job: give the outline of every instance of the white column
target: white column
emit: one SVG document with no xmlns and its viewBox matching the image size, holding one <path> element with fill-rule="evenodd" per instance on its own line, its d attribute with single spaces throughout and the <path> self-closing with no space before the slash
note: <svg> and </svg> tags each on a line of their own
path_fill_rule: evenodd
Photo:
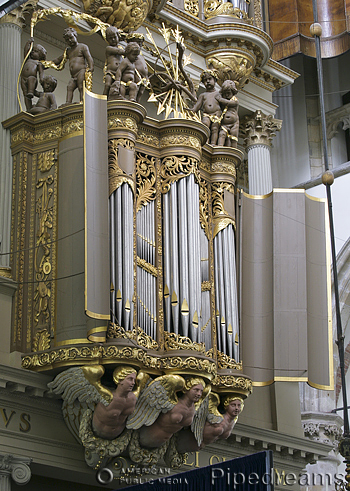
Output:
<svg viewBox="0 0 350 491">
<path fill-rule="evenodd" d="M 0 44 L 1 48 L 0 61 L 0 100 L 2 101 L 0 107 L 0 123 L 19 112 L 19 106 L 17 100 L 17 80 L 22 61 L 21 44 L 21 31 L 20 22 L 15 14 L 10 13 L 0 20 Z M 0 221 L 0 267 L 8 267 L 10 256 L 1 254 L 10 251 L 10 233 L 11 211 L 12 181 L 12 160 L 10 146 L 10 131 L 5 129 L 0 125 Z"/>
<path fill-rule="evenodd" d="M 265 195 L 271 192 L 273 188 L 271 169 L 270 149 L 272 144 L 272 139 L 275 135 L 275 132 L 280 130 L 282 125 L 282 121 L 274 119 L 272 115 L 267 116 L 259 110 L 252 115 L 245 117 L 242 122 L 242 127 L 244 135 L 244 141 L 248 156 L 248 167 L 249 189 L 249 194 L 254 195 Z"/>
<path fill-rule="evenodd" d="M 258 145 L 253 145 L 247 148 L 248 158 L 249 191 L 249 194 L 254 195 L 264 195 L 270 193 L 272 190 L 272 176 L 271 171 L 270 148 L 265 145 L 260 144 Z"/>
<path fill-rule="evenodd" d="M 22 457 L 17 457 L 10 454 L 0 454 L 0 491 L 11 491 L 11 478 L 17 485 L 23 485 L 27 484 L 30 480 L 31 476 L 31 471 L 29 467 L 31 460 L 30 458 Z"/>
</svg>

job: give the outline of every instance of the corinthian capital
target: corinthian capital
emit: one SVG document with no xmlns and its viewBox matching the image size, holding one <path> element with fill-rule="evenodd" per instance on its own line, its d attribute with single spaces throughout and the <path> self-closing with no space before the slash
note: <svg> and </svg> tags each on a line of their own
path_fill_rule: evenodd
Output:
<svg viewBox="0 0 350 491">
<path fill-rule="evenodd" d="M 16 8 L 11 11 L 3 16 L 0 20 L 0 24 L 12 24 L 16 25 L 21 28 L 25 28 L 25 18 L 24 16 L 32 11 L 37 7 L 38 0 L 29 0 L 17 8 Z"/>
<path fill-rule="evenodd" d="M 241 133 L 244 139 L 244 143 L 247 148 L 253 145 L 259 145 L 259 144 L 271 146 L 273 137 L 276 136 L 276 132 L 281 130 L 282 124 L 282 120 L 275 119 L 272 115 L 266 115 L 259 110 L 252 115 L 244 117 L 241 123 Z"/>
</svg>

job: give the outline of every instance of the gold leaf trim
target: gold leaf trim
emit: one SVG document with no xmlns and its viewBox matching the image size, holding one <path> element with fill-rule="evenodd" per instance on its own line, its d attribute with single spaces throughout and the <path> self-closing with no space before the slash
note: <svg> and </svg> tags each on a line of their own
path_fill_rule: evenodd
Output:
<svg viewBox="0 0 350 491">
<path fill-rule="evenodd" d="M 184 157 L 170 156 L 163 159 L 161 167 L 162 189 L 163 194 L 167 193 L 170 189 L 172 183 L 180 179 L 181 178 L 186 177 L 193 173 L 199 182 L 200 178 L 198 167 L 198 160 L 191 157 Z"/>
<path fill-rule="evenodd" d="M 149 263 L 145 260 L 137 256 L 137 265 L 147 272 L 148 273 L 155 277 L 158 277 L 158 272 L 156 267 Z"/>
<path fill-rule="evenodd" d="M 199 343 L 193 342 L 190 338 L 173 333 L 170 333 L 166 331 L 164 333 L 165 346 L 165 350 L 190 350 L 200 352 L 204 354 L 206 353 L 205 348 L 205 343 Z"/>
<path fill-rule="evenodd" d="M 136 200 L 136 210 L 138 211 L 150 201 L 155 200 L 156 196 L 156 190 L 155 185 L 156 181 L 155 158 L 140 154 L 137 154 L 136 163 L 136 186 L 137 191 Z"/>
</svg>

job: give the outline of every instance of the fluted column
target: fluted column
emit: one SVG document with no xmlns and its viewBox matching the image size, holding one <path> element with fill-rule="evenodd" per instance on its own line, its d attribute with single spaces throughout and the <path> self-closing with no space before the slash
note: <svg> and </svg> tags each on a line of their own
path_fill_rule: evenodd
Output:
<svg viewBox="0 0 350 491">
<path fill-rule="evenodd" d="M 265 195 L 271 192 L 273 188 L 272 182 L 271 165 L 270 151 L 272 143 L 272 139 L 281 128 L 282 124 L 281 120 L 274 119 L 272 115 L 267 116 L 259 110 L 251 116 L 246 116 L 242 122 L 242 128 L 244 136 L 244 141 L 248 156 L 249 195 Z"/>
<path fill-rule="evenodd" d="M 24 25 L 24 19 L 23 14 L 29 6 L 27 1 L 27 3 L 11 12 L 0 19 L 0 44 L 1 48 L 0 61 L 0 95 L 2 103 L 0 107 L 0 123 L 19 112 L 19 105 L 17 99 L 17 80 L 21 66 L 22 61 L 21 40 L 21 32 Z M 10 256 L 4 254 L 10 250 L 10 232 L 11 210 L 12 180 L 12 160 L 10 146 L 10 131 L 4 129 L 0 124 L 0 238 L 0 267 L 8 267 Z M 31 5 L 36 2 L 30 2 L 30 7 Z"/>
<path fill-rule="evenodd" d="M 11 478 L 17 485 L 24 485 L 28 483 L 31 477 L 31 471 L 29 467 L 31 460 L 30 458 L 20 457 L 16 457 L 10 454 L 0 454 L 0 491 L 11 491 Z"/>
</svg>

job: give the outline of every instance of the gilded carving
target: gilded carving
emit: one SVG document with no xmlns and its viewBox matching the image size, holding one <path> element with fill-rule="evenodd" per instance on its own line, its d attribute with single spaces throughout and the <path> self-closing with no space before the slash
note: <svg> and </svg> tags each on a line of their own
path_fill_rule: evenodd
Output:
<svg viewBox="0 0 350 491">
<path fill-rule="evenodd" d="M 158 343 L 154 340 L 148 335 L 139 327 L 130 331 L 126 331 L 121 327 L 115 324 L 110 324 L 107 333 L 107 339 L 116 339 L 120 338 L 125 339 L 130 339 L 137 342 L 138 345 L 150 349 L 154 349 L 154 350 L 158 349 Z"/>
<path fill-rule="evenodd" d="M 255 0 L 253 4 L 254 8 L 254 18 L 255 24 L 258 28 L 263 29 L 262 9 L 262 7 L 261 0 Z"/>
<path fill-rule="evenodd" d="M 53 209 L 54 177 L 52 173 L 46 176 L 38 179 L 36 185 L 37 191 L 41 190 L 41 194 L 38 195 L 36 202 L 37 226 L 36 234 L 37 238 L 35 250 L 34 264 L 35 270 L 36 288 L 34 296 L 34 310 L 35 314 L 34 319 L 35 324 L 39 326 L 50 326 L 51 323 L 50 316 L 51 284 L 50 277 L 52 268 L 51 261 L 52 227 L 53 229 Z M 45 168 L 44 172 L 53 165 L 53 155 L 51 151 L 38 156 L 38 165 L 42 164 Z"/>
<path fill-rule="evenodd" d="M 216 162 L 212 164 L 211 171 L 213 172 L 230 174 L 235 180 L 236 176 L 236 168 L 234 164 L 227 163 L 221 162 Z"/>
<path fill-rule="evenodd" d="M 40 142 L 55 139 L 57 139 L 61 137 L 61 128 L 58 124 L 57 126 L 50 128 L 44 128 L 41 130 L 35 133 L 35 138 L 34 138 L 36 142 Z"/>
<path fill-rule="evenodd" d="M 209 222 L 208 201 L 208 197 L 209 193 L 208 192 L 207 183 L 204 179 L 200 178 L 199 185 L 199 210 L 200 222 L 201 226 L 204 231 L 207 238 L 209 239 Z"/>
<path fill-rule="evenodd" d="M 174 145 L 181 145 L 186 146 L 197 149 L 197 150 L 201 150 L 201 143 L 199 139 L 195 137 L 186 135 L 180 135 L 168 135 L 161 138 L 160 142 L 160 146 L 161 148 L 165 148 Z"/>
<path fill-rule="evenodd" d="M 117 139 L 113 140 L 110 140 L 108 146 L 108 161 L 109 183 L 109 196 L 116 190 L 124 183 L 127 183 L 131 188 L 134 192 L 134 180 L 129 176 L 119 167 L 118 162 L 118 148 L 120 145 L 126 147 L 129 145 L 125 142 L 130 142 L 130 146 L 129 148 L 133 148 L 131 140 L 123 139 Z"/>
<path fill-rule="evenodd" d="M 179 370 L 191 370 L 204 372 L 211 375 L 216 376 L 216 365 L 213 361 L 205 360 L 193 357 L 183 358 L 177 356 L 175 357 L 164 357 L 161 361 L 161 365 L 163 370 L 173 371 L 176 370 L 177 374 Z"/>
<path fill-rule="evenodd" d="M 221 375 L 219 373 L 215 382 L 215 386 L 219 386 L 221 388 L 227 388 L 233 391 L 236 390 L 234 389 L 243 391 L 247 393 L 247 395 L 252 393 L 253 388 L 251 380 L 245 377 L 233 375 Z"/>
<path fill-rule="evenodd" d="M 204 5 L 204 9 L 205 19 L 209 19 L 216 16 L 225 15 L 229 15 L 236 18 L 247 21 L 250 21 L 246 12 L 243 11 L 238 8 L 233 6 L 231 2 L 224 3 L 220 0 L 207 0 Z"/>
<path fill-rule="evenodd" d="M 22 128 L 19 130 L 11 133 L 11 145 L 14 145 L 22 142 L 33 143 L 34 139 L 34 137 L 33 133 L 28 130 Z"/>
<path fill-rule="evenodd" d="M 141 132 L 139 132 L 138 135 L 138 142 L 147 144 L 154 147 L 158 147 L 159 145 L 159 139 L 158 137 L 153 135 L 149 135 L 145 133 Z"/>
<path fill-rule="evenodd" d="M 166 331 L 164 333 L 165 349 L 166 351 L 177 350 L 188 350 L 200 352 L 205 354 L 205 343 L 199 343 L 193 342 L 190 338 L 173 333 L 170 333 Z"/>
<path fill-rule="evenodd" d="M 231 369 L 242 370 L 242 362 L 237 362 L 233 359 L 231 358 L 227 355 L 219 351 L 218 351 L 217 355 L 218 359 L 218 369 Z"/>
<path fill-rule="evenodd" d="M 210 281 L 203 281 L 201 284 L 201 290 L 202 292 L 206 291 L 210 291 L 212 286 L 212 285 Z"/>
<path fill-rule="evenodd" d="M 149 263 L 145 260 L 137 256 L 137 265 L 153 276 L 156 277 L 158 276 L 158 272 L 156 267 Z"/>
<path fill-rule="evenodd" d="M 176 181 L 181 178 L 188 176 L 193 173 L 197 179 L 197 181 L 199 180 L 198 161 L 191 157 L 184 157 L 170 156 L 163 159 L 160 173 L 162 180 L 162 192 L 163 194 L 167 193 L 170 189 L 171 183 Z"/>
<path fill-rule="evenodd" d="M 93 412 L 91 409 L 87 409 L 83 414 L 80 425 L 79 436 L 84 447 L 87 451 L 98 456 L 98 461 L 106 457 L 111 458 L 119 455 L 124 451 L 125 451 L 130 441 L 132 433 L 131 430 L 126 430 L 118 437 L 111 440 L 104 439 L 96 436 L 95 435 L 92 430 L 92 424 Z M 90 455 L 88 460 L 92 460 Z M 99 466 L 98 464 L 95 468 L 96 470 Z"/>
<path fill-rule="evenodd" d="M 130 118 L 126 118 L 112 117 L 108 119 L 108 130 L 124 128 L 126 128 L 135 132 L 137 132 L 137 126 L 136 121 Z"/>
<path fill-rule="evenodd" d="M 242 121 L 241 125 L 241 129 L 244 139 L 244 143 L 246 147 L 259 144 L 271 146 L 273 137 L 276 136 L 276 132 L 281 130 L 282 124 L 282 120 L 275 119 L 272 115 L 266 115 L 259 110 L 251 116 L 245 116 Z"/>
<path fill-rule="evenodd" d="M 38 169 L 42 172 L 46 172 L 50 170 L 55 163 L 56 159 L 56 152 L 53 148 L 52 150 L 38 154 L 38 165 L 37 163 Z"/>
<path fill-rule="evenodd" d="M 228 183 L 222 182 L 216 182 L 212 184 L 212 199 L 213 221 L 214 229 L 213 236 L 215 237 L 219 232 L 225 228 L 230 224 L 236 225 L 234 219 L 230 217 L 229 213 L 225 210 L 224 201 L 224 189 L 234 194 L 234 189 L 233 185 Z"/>
<path fill-rule="evenodd" d="M 62 136 L 65 136 L 74 133 L 83 131 L 83 119 L 74 119 L 76 120 L 69 121 L 64 123 L 62 129 Z"/>
<path fill-rule="evenodd" d="M 241 89 L 249 79 L 249 77 L 254 68 L 254 66 L 251 59 L 239 53 L 219 53 L 207 59 L 207 65 L 209 69 L 215 69 L 218 75 L 218 82 L 221 87 L 225 80 L 231 80 L 235 82 L 237 89 Z"/>
<path fill-rule="evenodd" d="M 34 337 L 33 342 L 33 351 L 35 352 L 42 351 L 46 350 L 50 348 L 50 335 L 47 329 L 43 329 L 39 331 L 38 331 Z"/>
<path fill-rule="evenodd" d="M 185 0 L 184 3 L 184 10 L 190 14 L 196 17 L 198 17 L 199 13 L 199 4 L 198 0 Z"/>
<path fill-rule="evenodd" d="M 155 158 L 144 155 L 138 153 L 136 157 L 136 211 L 138 211 L 149 202 L 155 199 L 156 195 L 156 190 L 155 185 L 156 181 Z"/>
<path fill-rule="evenodd" d="M 28 14 L 36 8 L 38 0 L 29 0 L 23 4 L 1 17 L 0 23 L 8 23 L 16 25 L 21 28 L 25 28 L 25 14 Z"/>
</svg>

